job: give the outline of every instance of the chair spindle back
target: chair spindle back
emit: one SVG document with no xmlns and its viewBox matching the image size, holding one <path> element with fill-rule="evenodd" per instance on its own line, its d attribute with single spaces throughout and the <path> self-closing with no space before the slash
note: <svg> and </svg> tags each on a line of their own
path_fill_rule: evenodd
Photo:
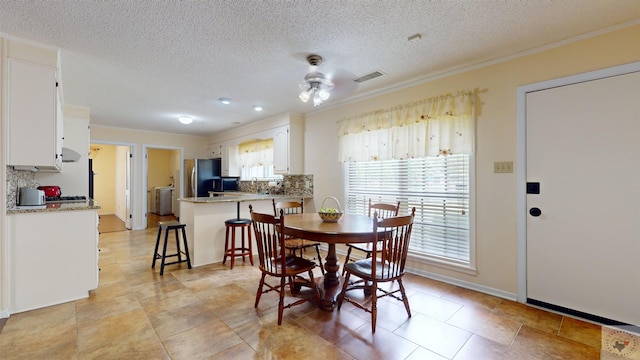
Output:
<svg viewBox="0 0 640 360">
<path fill-rule="evenodd" d="M 250 206 L 250 213 L 256 241 L 258 249 L 259 263 L 261 270 L 271 274 L 277 274 L 285 269 L 286 261 L 286 257 L 285 248 L 283 242 L 284 237 L 283 234 L 284 218 L 282 210 L 279 217 L 268 214 L 257 213 L 253 211 L 252 206 Z"/>
<path fill-rule="evenodd" d="M 400 207 L 400 201 L 397 202 L 397 204 L 381 203 L 372 203 L 371 199 L 369 199 L 368 216 L 373 216 L 372 212 L 378 212 L 378 218 L 380 219 L 398 216 L 399 211 Z"/>
<path fill-rule="evenodd" d="M 279 217 L 280 210 L 284 210 L 284 215 L 293 214 L 300 214 L 304 212 L 304 201 L 302 198 L 299 202 L 297 201 L 284 201 L 276 202 L 274 198 L 272 201 L 273 203 L 274 215 Z"/>
<path fill-rule="evenodd" d="M 375 274 L 381 274 L 385 277 L 400 277 L 404 272 L 415 213 L 415 208 L 413 208 L 410 215 L 385 218 L 380 219 L 377 212 L 374 213 L 374 220 L 373 224 L 374 230 L 374 240 L 381 243 L 379 249 L 373 246 L 372 259 L 378 259 L 379 261 L 372 261 L 372 276 Z M 380 264 L 382 268 L 375 269 Z"/>
</svg>

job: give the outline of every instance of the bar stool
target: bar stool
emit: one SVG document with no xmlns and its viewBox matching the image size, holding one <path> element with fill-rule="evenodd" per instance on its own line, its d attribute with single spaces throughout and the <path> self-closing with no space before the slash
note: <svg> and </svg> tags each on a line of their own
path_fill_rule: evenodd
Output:
<svg viewBox="0 0 640 360">
<path fill-rule="evenodd" d="M 223 261 L 223 265 L 224 265 L 228 256 L 230 257 L 230 268 L 233 269 L 235 257 L 241 256 L 244 263 L 246 255 L 249 257 L 251 265 L 254 265 L 252 254 L 251 232 L 250 228 L 251 224 L 251 219 L 234 218 L 225 221 L 226 232 L 225 237 L 225 247 Z M 241 246 L 236 248 L 236 229 L 240 229 L 241 235 Z M 248 237 L 248 244 L 245 243 L 245 229 Z M 231 231 L 231 240 L 229 236 Z"/>
<path fill-rule="evenodd" d="M 169 265 L 186 262 L 190 270 L 192 267 L 189 254 L 186 234 L 185 229 L 186 225 L 176 221 L 163 221 L 158 223 L 158 230 L 154 253 L 152 265 L 152 268 L 155 268 L 156 260 L 161 259 L 160 275 L 163 275 L 165 265 Z M 170 230 L 174 230 L 177 249 L 177 253 L 168 255 L 166 253 L 167 250 L 168 236 Z M 159 254 L 158 251 L 162 230 L 165 231 L 162 255 Z M 181 251 L 178 230 L 179 228 L 182 233 L 182 238 L 184 245 L 184 251 Z M 178 257 L 177 261 L 166 263 L 165 260 L 169 257 Z M 183 253 L 186 257 L 186 259 L 181 258 Z"/>
</svg>

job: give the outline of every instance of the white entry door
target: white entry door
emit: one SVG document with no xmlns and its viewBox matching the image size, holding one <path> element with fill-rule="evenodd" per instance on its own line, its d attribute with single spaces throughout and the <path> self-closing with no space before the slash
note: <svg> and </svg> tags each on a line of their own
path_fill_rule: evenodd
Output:
<svg viewBox="0 0 640 360">
<path fill-rule="evenodd" d="M 526 178 L 527 184 L 526 207 L 526 294 L 528 302 L 545 304 L 634 325 L 640 325 L 640 102 L 640 72 L 636 72 L 526 93 Z M 539 193 L 535 193 L 538 183 Z"/>
</svg>

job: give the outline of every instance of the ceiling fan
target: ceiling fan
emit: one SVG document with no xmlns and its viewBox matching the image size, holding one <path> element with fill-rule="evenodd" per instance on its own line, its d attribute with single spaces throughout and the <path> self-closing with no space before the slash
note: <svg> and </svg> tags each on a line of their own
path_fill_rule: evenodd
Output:
<svg viewBox="0 0 640 360">
<path fill-rule="evenodd" d="M 320 105 L 330 97 L 330 92 L 336 85 L 322 73 L 317 71 L 317 67 L 321 64 L 323 60 L 321 56 L 313 54 L 306 57 L 308 62 L 312 67 L 312 71 L 306 74 L 304 80 L 300 85 L 301 91 L 299 98 L 305 103 L 312 99 L 314 107 Z"/>
</svg>

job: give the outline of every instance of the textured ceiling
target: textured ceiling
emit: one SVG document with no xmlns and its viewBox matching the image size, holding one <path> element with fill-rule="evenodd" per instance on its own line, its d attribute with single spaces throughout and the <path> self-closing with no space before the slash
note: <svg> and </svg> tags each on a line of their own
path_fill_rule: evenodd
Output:
<svg viewBox="0 0 640 360">
<path fill-rule="evenodd" d="M 90 107 L 92 124 L 175 133 L 204 135 L 286 112 L 308 113 L 440 72 L 510 55 L 598 30 L 640 20 L 640 2 L 636 0 L 504 0 L 296 1 L 157 1 L 153 0 L 99 1 L 0 1 L 0 32 L 61 48 L 63 90 L 65 103 Z M 313 52 L 325 58 L 318 70 L 334 80 L 336 87 L 332 97 L 319 108 L 298 99 L 298 85 L 310 69 L 305 57 Z M 384 76 L 359 84 L 352 79 L 376 70 L 383 71 Z M 176 121 L 178 115 L 188 115 L 196 120 L 186 127 Z M 232 97 L 233 103 L 225 106 L 218 102 L 219 97 Z M 263 105 L 264 112 L 254 113 L 251 105 Z M 421 40 L 407 41 L 413 34 L 421 34 Z"/>
</svg>

